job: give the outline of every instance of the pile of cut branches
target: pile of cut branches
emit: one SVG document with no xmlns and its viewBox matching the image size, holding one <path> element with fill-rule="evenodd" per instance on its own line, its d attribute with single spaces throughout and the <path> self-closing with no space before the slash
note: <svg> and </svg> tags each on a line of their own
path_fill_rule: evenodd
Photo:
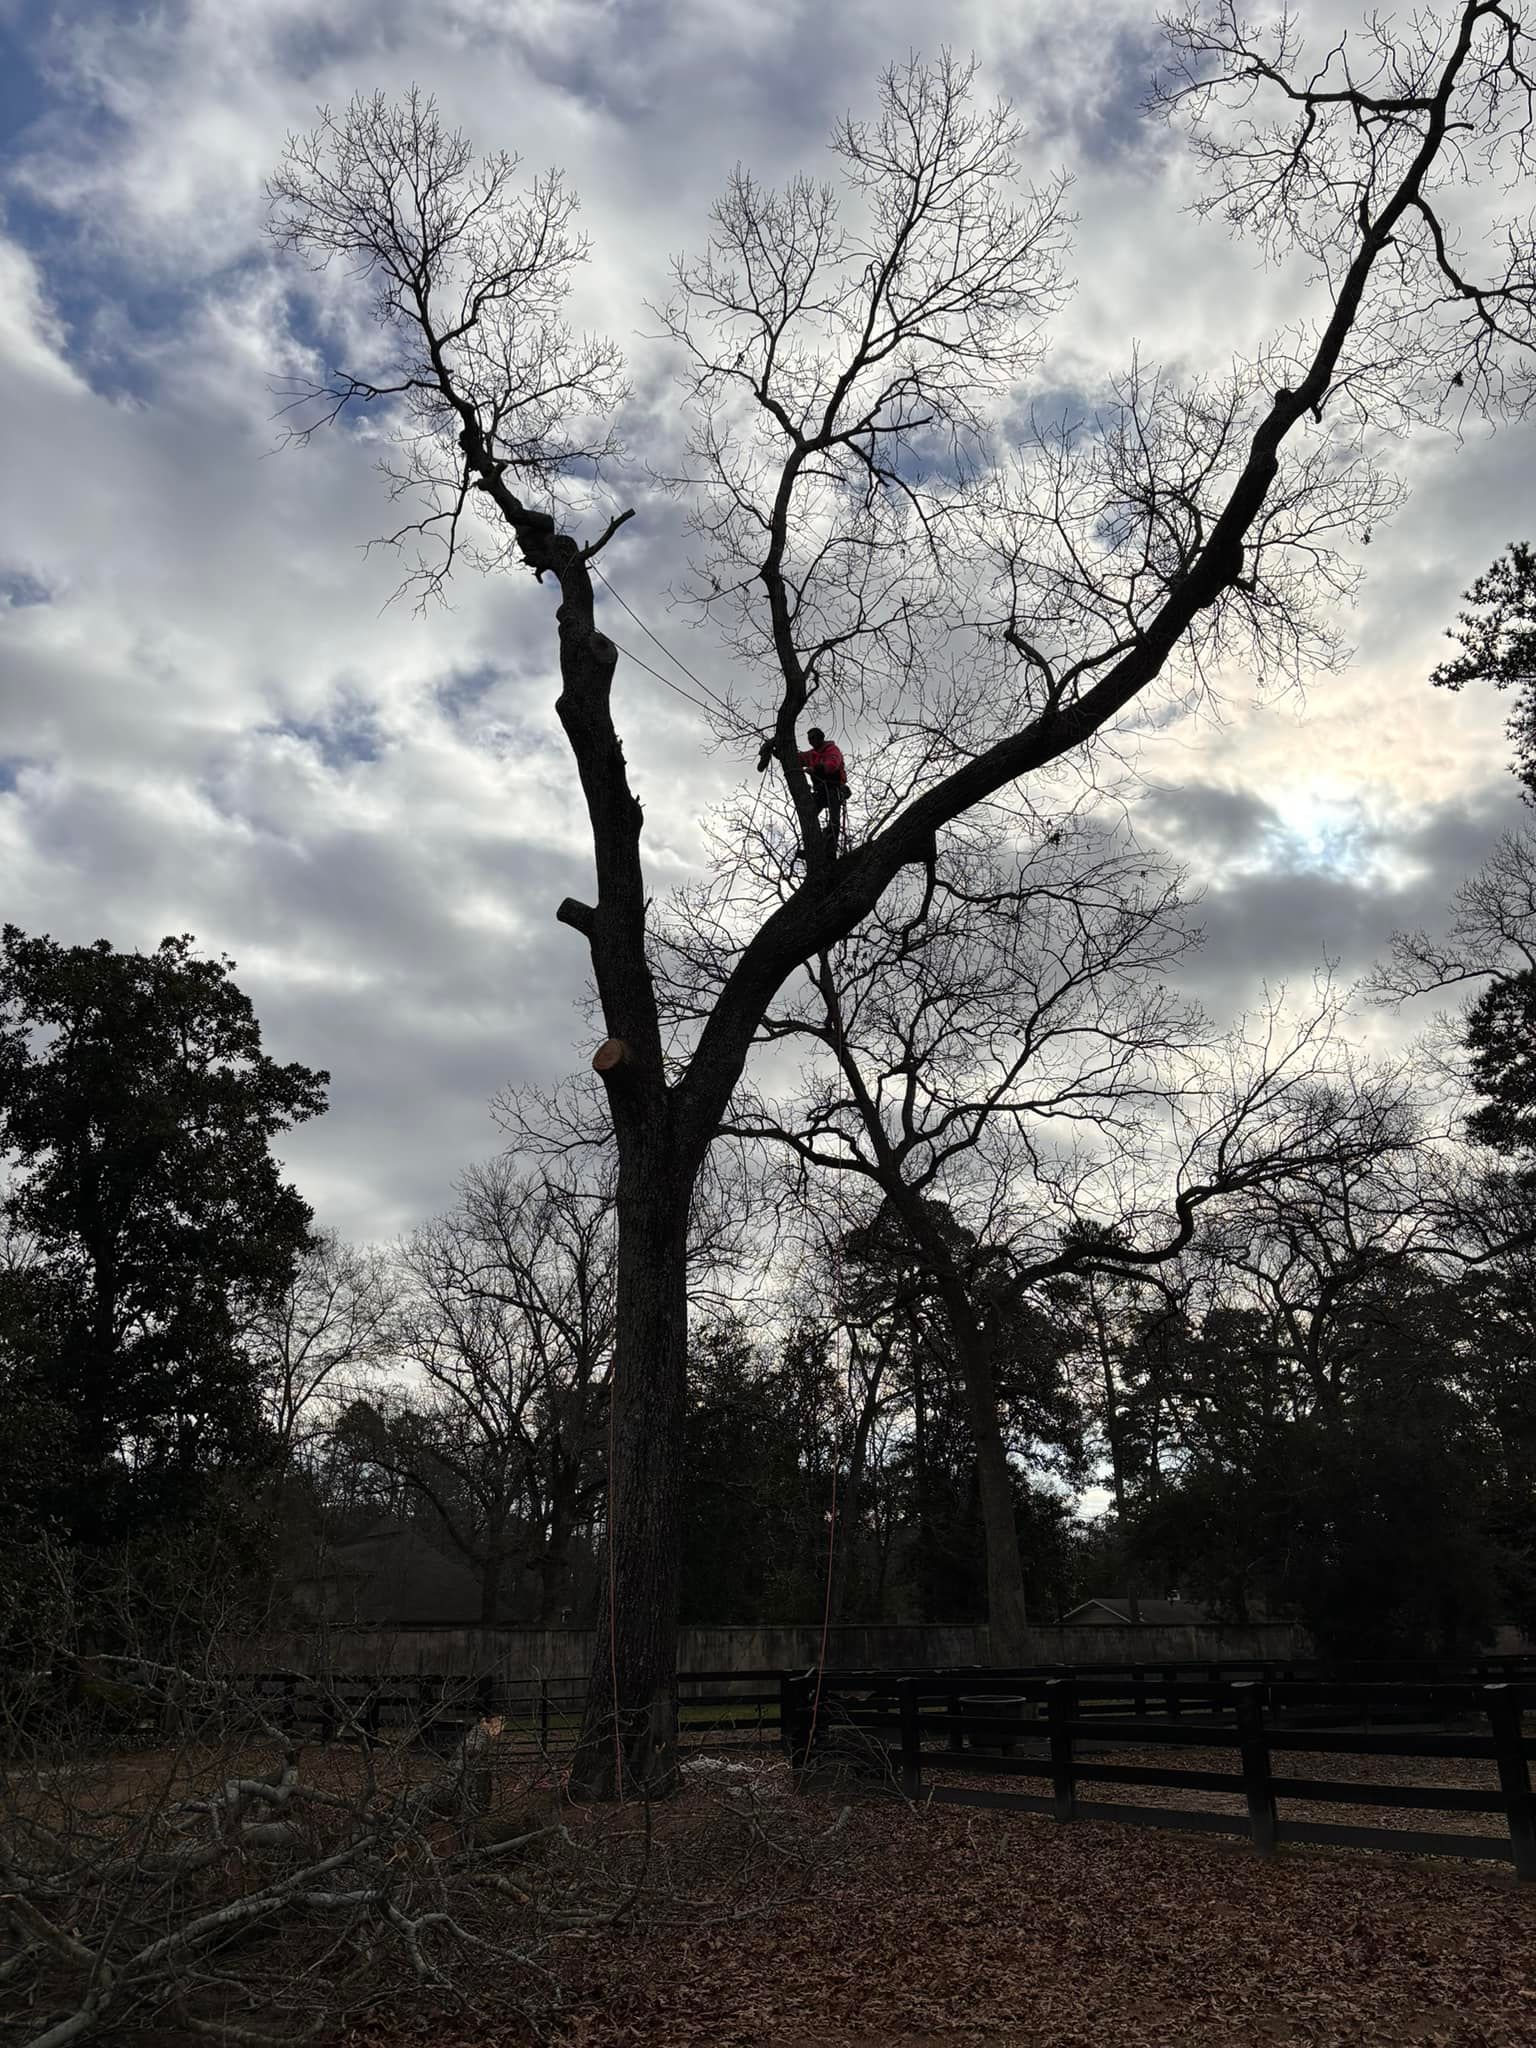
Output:
<svg viewBox="0 0 1536 2048">
<path fill-rule="evenodd" d="M 711 1834 L 710 1856 L 681 1864 L 648 1804 L 584 1810 L 566 1804 L 558 1764 L 508 1755 L 500 1720 L 482 1717 L 463 1732 L 427 1717 L 380 1740 L 335 1707 L 338 1741 L 304 1745 L 239 1681 L 126 1659 L 94 1660 L 84 1694 L 97 1718 L 14 1710 L 8 1718 L 0 1836 L 0 2038 L 11 2048 L 59 2048 L 93 2039 L 130 2042 L 140 2030 L 240 2044 L 328 2040 L 381 2016 L 425 2011 L 530 2038 L 551 2024 L 559 2001 L 551 1945 L 619 1925 L 698 1923 L 757 1914 L 798 1895 L 846 1816 L 805 1829 L 782 1826 L 783 1768 L 690 1767 L 692 1816 Z M 119 1743 L 102 1740 L 102 1704 L 118 1716 Z M 143 1747 L 147 1731 L 175 1724 L 177 1738 Z"/>
<path fill-rule="evenodd" d="M 182 1730 L 173 1744 L 135 1753 L 89 1745 L 78 1720 L 19 1735 L 13 1718 L 0 1821 L 1 1988 L 6 2038 L 51 2048 L 158 2020 L 228 2041 L 312 2039 L 405 1977 L 450 2006 L 462 2006 L 473 1960 L 494 1951 L 499 1999 L 538 2008 L 544 1975 L 535 1957 L 544 1934 L 524 1875 L 561 1831 L 557 1798 L 527 1787 L 513 1805 L 495 1798 L 494 1721 L 476 1722 L 446 1759 L 423 1747 L 419 1726 L 389 1741 L 307 1749 L 237 1683 L 122 1659 L 105 1683 L 138 1706 L 134 1727 L 173 1716 Z"/>
</svg>

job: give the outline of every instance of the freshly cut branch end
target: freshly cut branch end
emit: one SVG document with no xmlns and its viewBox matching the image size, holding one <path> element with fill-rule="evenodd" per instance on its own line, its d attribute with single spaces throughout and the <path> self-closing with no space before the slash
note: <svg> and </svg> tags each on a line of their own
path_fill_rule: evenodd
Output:
<svg viewBox="0 0 1536 2048">
<path fill-rule="evenodd" d="M 559 903 L 555 914 L 558 921 L 571 927 L 590 938 L 594 927 L 595 912 L 593 907 L 569 897 Z"/>
<path fill-rule="evenodd" d="M 606 1074 L 634 1063 L 634 1056 L 626 1042 L 618 1038 L 608 1038 L 595 1051 L 591 1063 L 594 1071 L 600 1074 Z"/>
</svg>

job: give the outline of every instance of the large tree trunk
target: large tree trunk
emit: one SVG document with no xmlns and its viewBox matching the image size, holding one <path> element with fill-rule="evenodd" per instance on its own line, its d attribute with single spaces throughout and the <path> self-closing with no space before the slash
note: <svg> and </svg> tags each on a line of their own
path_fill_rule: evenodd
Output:
<svg viewBox="0 0 1536 2048">
<path fill-rule="evenodd" d="M 1118 1400 L 1114 1377 L 1113 1362 L 1103 1310 L 1095 1303 L 1094 1318 L 1099 1345 L 1104 1393 L 1105 1429 L 1111 1464 L 1112 1484 L 1122 1555 L 1127 1551 L 1127 1509 Z M 1140 1624 L 1139 1573 L 1127 1556 L 1125 1575 L 1129 1619 L 1132 1624 Z"/>
<path fill-rule="evenodd" d="M 687 1229 L 691 1182 L 662 1133 L 623 1146 L 617 1193 L 617 1341 L 612 1388 L 610 1487 L 606 1565 L 600 1593 L 596 1649 L 581 1741 L 569 1782 L 573 1797 L 602 1800 L 639 1791 L 659 1797 L 676 1789 L 678 1763 L 676 1657 L 680 1589 L 681 1485 L 687 1346 Z"/>
<path fill-rule="evenodd" d="M 833 1583 L 829 1611 L 833 1622 L 847 1622 L 847 1597 L 850 1580 L 857 1564 L 856 1548 L 859 1538 L 859 1520 L 868 1441 L 879 1400 L 881 1382 L 889 1351 L 889 1345 L 882 1350 L 866 1383 L 856 1423 L 835 1538 Z"/>
<path fill-rule="evenodd" d="M 1028 1662 L 1026 1598 L 1015 1501 L 998 1405 L 995 1379 L 986 1338 L 974 1313 L 966 1287 L 958 1277 L 943 1276 L 939 1286 L 962 1375 L 975 1451 L 986 1557 L 990 1664 L 1010 1667 Z"/>
</svg>

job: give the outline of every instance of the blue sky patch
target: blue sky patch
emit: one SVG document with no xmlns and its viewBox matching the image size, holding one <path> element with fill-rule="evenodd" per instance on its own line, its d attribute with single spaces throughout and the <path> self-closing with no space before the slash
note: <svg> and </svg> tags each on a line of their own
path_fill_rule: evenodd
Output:
<svg viewBox="0 0 1536 2048">
<path fill-rule="evenodd" d="M 493 665 L 487 663 L 455 672 L 436 689 L 437 702 L 447 717 L 456 721 L 478 707 L 502 679 L 502 672 Z"/>
<path fill-rule="evenodd" d="M 51 593 L 47 586 L 27 572 L 0 567 L 0 610 L 20 609 L 50 602 Z"/>
<path fill-rule="evenodd" d="M 8 150 L 14 141 L 38 116 L 49 102 L 44 79 L 18 29 L 0 18 L 0 154 Z"/>
<path fill-rule="evenodd" d="M 374 762 L 381 757 L 384 747 L 373 708 L 365 705 L 352 704 L 341 707 L 331 718 L 321 721 L 283 720 L 262 730 L 296 740 L 315 749 L 326 767 L 338 774 L 356 765 Z"/>
</svg>

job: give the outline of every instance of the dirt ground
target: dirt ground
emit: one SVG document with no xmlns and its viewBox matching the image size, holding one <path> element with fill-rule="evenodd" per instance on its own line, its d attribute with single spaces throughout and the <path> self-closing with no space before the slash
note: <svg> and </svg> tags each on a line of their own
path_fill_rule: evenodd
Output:
<svg viewBox="0 0 1536 2048">
<path fill-rule="evenodd" d="M 564 1991 L 552 2048 L 624 2048 L 709 2043 L 715 2048 L 1183 2048 L 1407 2048 L 1536 2048 L 1536 1886 L 1518 1886 L 1505 1866 L 1388 1853 L 1292 1848 L 1265 1862 L 1241 1843 L 1160 1830 L 955 1807 L 856 1802 L 836 1836 L 810 1850 L 837 1810 L 820 1799 L 789 1797 L 782 1767 L 766 1766 L 758 1808 L 784 1874 L 804 1851 L 803 1879 L 763 1910 L 733 1899 L 721 1865 L 718 1795 L 693 1790 L 656 1822 L 662 1847 L 656 1899 L 613 1928 L 567 1937 L 548 1959 Z M 480 2048 L 514 2041 L 514 2033 L 425 2021 L 352 2033 L 351 2048 Z M 700 1902 L 718 1885 L 718 1906 L 662 1902 L 668 1885 Z"/>
</svg>

